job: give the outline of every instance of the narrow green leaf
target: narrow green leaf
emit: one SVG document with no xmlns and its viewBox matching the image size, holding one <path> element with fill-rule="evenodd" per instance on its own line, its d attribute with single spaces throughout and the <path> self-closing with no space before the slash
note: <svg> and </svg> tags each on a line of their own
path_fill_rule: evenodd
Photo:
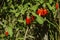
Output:
<svg viewBox="0 0 60 40">
<path fill-rule="evenodd" d="M 35 12 L 37 9 L 39 5 L 40 4 L 37 4 L 33 6 L 32 5 L 31 10 L 33 10 Z"/>
<path fill-rule="evenodd" d="M 48 3 L 46 3 L 46 4 L 50 10 L 52 10 L 52 6 Z"/>
<path fill-rule="evenodd" d="M 15 15 L 17 18 L 20 14 L 21 13 L 15 13 Z"/>
<path fill-rule="evenodd" d="M 18 10 L 13 10 L 11 8 L 9 12 L 16 13 L 17 11 Z"/>
<path fill-rule="evenodd" d="M 23 20 L 18 20 L 18 22 L 23 22 Z"/>
<path fill-rule="evenodd" d="M 44 9 L 46 6 L 45 2 L 43 5 Z"/>
<path fill-rule="evenodd" d="M 12 27 L 8 27 L 7 30 L 10 36 L 11 38 L 13 33 L 12 31 Z"/>
<path fill-rule="evenodd" d="M 14 9 L 14 7 L 15 6 L 11 5 L 10 8 Z"/>
<path fill-rule="evenodd" d="M 7 8 L 8 7 L 4 7 L 2 8 L 6 10 Z"/>
<path fill-rule="evenodd" d="M 43 24 L 44 22 L 43 18 L 39 16 L 37 16 L 36 20 L 39 24 Z"/>
<path fill-rule="evenodd" d="M 22 5 L 24 2 L 24 0 L 22 0 Z"/>
<path fill-rule="evenodd" d="M 21 12 L 20 13 L 24 14 L 26 10 L 25 9 L 21 9 Z"/>
<path fill-rule="evenodd" d="M 55 12 L 56 11 L 55 8 L 55 3 L 52 7 L 52 11 Z"/>
<path fill-rule="evenodd" d="M 43 4 L 44 0 L 42 0 L 38 1 L 42 4 Z"/>
<path fill-rule="evenodd" d="M 26 20 L 24 20 L 24 25 L 26 25 Z"/>
<path fill-rule="evenodd" d="M 32 16 L 33 15 L 37 17 L 36 20 L 39 24 L 43 24 L 44 23 L 44 19 L 40 16 L 39 17 L 36 13 L 32 12 Z"/>
<path fill-rule="evenodd" d="M 9 2 L 9 0 L 6 1 Z"/>
<path fill-rule="evenodd" d="M 53 0 L 49 0 L 49 3 L 52 4 Z"/>
</svg>

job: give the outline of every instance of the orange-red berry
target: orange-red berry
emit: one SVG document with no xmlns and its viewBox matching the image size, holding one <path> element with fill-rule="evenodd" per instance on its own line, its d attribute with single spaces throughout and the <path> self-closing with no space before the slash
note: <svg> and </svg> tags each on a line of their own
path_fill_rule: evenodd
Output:
<svg viewBox="0 0 60 40">
<path fill-rule="evenodd" d="M 9 33 L 8 32 L 7 30 L 5 33 L 5 34 L 7 37 Z"/>
<path fill-rule="evenodd" d="M 28 17 L 26 17 L 26 23 L 28 26 L 31 22 L 31 19 Z"/>
<path fill-rule="evenodd" d="M 59 4 L 57 2 L 56 4 L 56 9 L 58 9 L 59 8 Z"/>
<path fill-rule="evenodd" d="M 44 9 L 43 12 L 45 16 L 48 12 L 47 9 Z"/>
<path fill-rule="evenodd" d="M 37 14 L 40 16 L 45 16 L 47 13 L 48 12 L 47 9 L 44 9 L 42 8 L 37 10 Z"/>
</svg>

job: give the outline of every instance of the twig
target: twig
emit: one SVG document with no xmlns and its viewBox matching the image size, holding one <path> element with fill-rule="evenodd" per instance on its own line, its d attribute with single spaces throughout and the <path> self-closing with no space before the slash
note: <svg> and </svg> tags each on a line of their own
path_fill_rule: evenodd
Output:
<svg viewBox="0 0 60 40">
<path fill-rule="evenodd" d="M 55 26 L 58 26 L 46 19 L 46 21 L 52 25 L 56 28 L 58 29 L 56 30 L 60 30 Z"/>
<path fill-rule="evenodd" d="M 46 19 L 47 22 L 51 24 L 55 27 L 58 25 L 53 24 L 53 23 Z"/>
<path fill-rule="evenodd" d="M 26 40 L 27 37 L 26 36 L 28 32 L 28 29 L 30 28 L 27 27 L 24 38 L 24 40 Z"/>
</svg>

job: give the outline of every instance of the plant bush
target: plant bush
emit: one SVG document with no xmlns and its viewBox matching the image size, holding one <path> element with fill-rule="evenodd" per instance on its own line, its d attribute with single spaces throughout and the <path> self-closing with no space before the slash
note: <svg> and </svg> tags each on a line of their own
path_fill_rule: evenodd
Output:
<svg viewBox="0 0 60 40">
<path fill-rule="evenodd" d="M 47 34 L 47 38 L 45 40 L 47 39 L 50 40 L 58 40 L 58 36 L 60 31 L 58 30 L 60 30 L 59 23 L 59 16 L 60 18 L 59 13 L 60 10 L 59 5 L 60 1 L 58 0 L 0 0 L 0 39 L 3 40 L 44 40 L 45 34 L 46 36 Z"/>
</svg>

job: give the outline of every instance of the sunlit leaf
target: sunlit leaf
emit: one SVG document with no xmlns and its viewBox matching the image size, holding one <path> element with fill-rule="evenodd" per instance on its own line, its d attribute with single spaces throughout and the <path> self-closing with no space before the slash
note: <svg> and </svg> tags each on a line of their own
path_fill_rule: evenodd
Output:
<svg viewBox="0 0 60 40">
<path fill-rule="evenodd" d="M 10 8 L 14 9 L 14 7 L 15 6 L 11 5 Z"/>
<path fill-rule="evenodd" d="M 17 18 L 20 14 L 21 13 L 15 13 L 15 15 Z"/>
<path fill-rule="evenodd" d="M 18 10 L 13 10 L 11 8 L 9 12 L 14 13 L 18 12 L 16 11 Z"/>
<path fill-rule="evenodd" d="M 23 20 L 18 20 L 18 22 L 23 22 Z"/>
<path fill-rule="evenodd" d="M 33 10 L 35 12 L 37 9 L 39 5 L 40 4 L 37 4 L 33 6 L 32 5 L 31 10 Z"/>
<path fill-rule="evenodd" d="M 52 6 L 48 3 L 46 3 L 46 4 L 50 10 L 52 10 Z"/>
<path fill-rule="evenodd" d="M 7 30 L 10 36 L 11 37 L 12 37 L 13 31 L 12 32 L 12 27 L 8 27 Z"/>
<path fill-rule="evenodd" d="M 43 4 L 44 0 L 40 0 L 40 3 Z"/>
<path fill-rule="evenodd" d="M 46 6 L 45 2 L 43 5 L 44 9 Z"/>
<path fill-rule="evenodd" d="M 49 3 L 52 4 L 53 0 L 49 0 Z"/>
<path fill-rule="evenodd" d="M 41 17 L 37 16 L 36 20 L 39 24 L 43 24 L 44 23 L 44 19 Z"/>
</svg>

